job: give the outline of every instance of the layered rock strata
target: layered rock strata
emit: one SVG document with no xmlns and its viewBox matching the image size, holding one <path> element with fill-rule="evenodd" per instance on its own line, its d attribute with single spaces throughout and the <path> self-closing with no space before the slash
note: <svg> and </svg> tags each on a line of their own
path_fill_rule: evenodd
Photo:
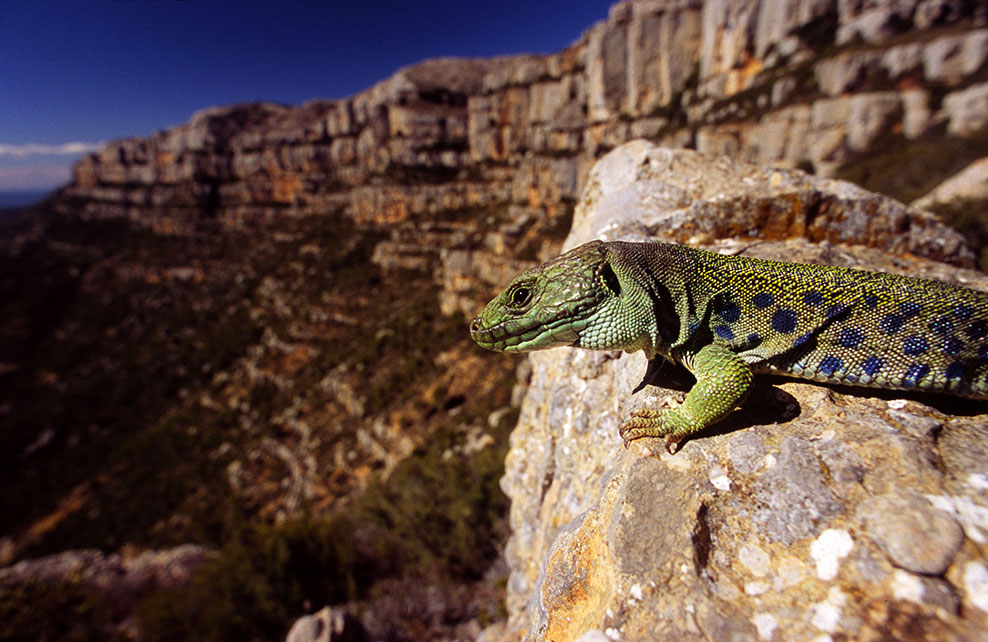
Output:
<svg viewBox="0 0 988 642">
<path fill-rule="evenodd" d="M 941 0 L 862 2 L 846 0 L 632 0 L 614 5 L 609 15 L 561 53 L 482 60 L 442 59 L 411 66 L 350 99 L 312 101 L 296 108 L 264 103 L 204 110 L 182 125 L 150 136 L 116 142 L 79 162 L 61 200 L 66 210 L 92 217 L 130 217 L 164 233 L 190 233 L 204 217 L 239 226 L 260 219 L 341 209 L 359 223 L 388 228 L 391 238 L 382 242 L 377 256 L 384 265 L 436 268 L 446 287 L 445 310 L 469 307 L 484 280 L 459 268 L 520 255 L 540 259 L 556 250 L 571 207 L 582 188 L 586 170 L 596 157 L 631 138 L 645 138 L 667 145 L 728 154 L 759 163 L 811 167 L 823 175 L 896 139 L 912 140 L 931 135 L 972 136 L 988 125 L 988 9 L 981 3 Z M 479 261 L 455 251 L 481 252 Z M 448 250 L 438 262 L 437 246 Z"/>
</svg>

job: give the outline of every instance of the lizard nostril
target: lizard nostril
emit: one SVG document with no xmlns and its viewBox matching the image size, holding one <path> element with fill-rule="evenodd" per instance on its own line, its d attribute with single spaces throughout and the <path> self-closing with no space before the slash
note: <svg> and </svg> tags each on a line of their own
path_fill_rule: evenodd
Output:
<svg viewBox="0 0 988 642">
<path fill-rule="evenodd" d="M 473 333 L 480 331 L 481 327 L 479 318 L 475 318 L 470 324 L 469 329 Z"/>
</svg>

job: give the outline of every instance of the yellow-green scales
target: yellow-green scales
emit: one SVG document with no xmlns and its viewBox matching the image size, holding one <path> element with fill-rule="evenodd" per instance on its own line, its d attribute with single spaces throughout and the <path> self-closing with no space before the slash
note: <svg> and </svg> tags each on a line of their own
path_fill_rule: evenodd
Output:
<svg viewBox="0 0 988 642">
<path fill-rule="evenodd" d="M 936 391 L 988 399 L 988 294 L 935 281 L 837 267 L 797 264 L 717 254 L 680 245 L 594 241 L 519 275 L 470 325 L 476 343 L 491 350 L 518 352 L 566 345 L 603 350 L 644 350 L 649 360 L 661 356 L 684 364 L 698 379 L 681 406 L 662 410 L 640 409 L 620 428 L 625 440 L 662 435 L 672 443 L 726 416 L 746 396 L 753 373 L 776 373 L 841 384 Z"/>
</svg>

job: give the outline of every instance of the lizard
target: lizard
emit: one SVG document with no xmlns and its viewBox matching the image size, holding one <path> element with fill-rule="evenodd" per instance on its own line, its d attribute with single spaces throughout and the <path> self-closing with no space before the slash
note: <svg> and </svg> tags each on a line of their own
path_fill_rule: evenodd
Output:
<svg viewBox="0 0 988 642">
<path fill-rule="evenodd" d="M 518 275 L 470 324 L 471 338 L 482 347 L 495 351 L 524 352 L 566 345 L 597 350 L 643 351 L 649 362 L 647 380 L 655 363 L 670 361 L 682 364 L 697 379 L 681 404 L 659 409 L 637 408 L 619 429 L 624 444 L 645 437 L 664 438 L 670 453 L 687 437 L 722 420 L 746 399 L 755 374 L 772 373 L 836 384 L 938 392 L 988 400 L 988 293 L 932 280 L 832 266 L 793 263 L 719 254 L 679 244 L 591 241 Z"/>
</svg>

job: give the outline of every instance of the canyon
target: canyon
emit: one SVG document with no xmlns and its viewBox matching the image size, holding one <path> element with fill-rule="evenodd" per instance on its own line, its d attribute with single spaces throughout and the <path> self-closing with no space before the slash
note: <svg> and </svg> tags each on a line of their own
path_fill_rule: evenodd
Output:
<svg viewBox="0 0 988 642">
<path fill-rule="evenodd" d="M 72 180 L 47 203 L 3 222 L 0 341 L 0 417 L 8 427 L 0 437 L 3 527 L 0 531 L 0 582 L 53 576 L 39 569 L 66 568 L 65 610 L 101 582 L 77 584 L 80 566 L 127 567 L 144 551 L 201 545 L 194 556 L 162 554 L 154 560 L 191 559 L 208 570 L 187 594 L 166 581 L 141 582 L 141 611 L 112 617 L 102 635 L 152 639 L 149 622 L 182 637 L 218 631 L 238 637 L 279 638 L 302 609 L 345 603 L 335 615 L 375 637 L 468 639 L 496 620 L 511 622 L 489 639 L 516 639 L 532 621 L 523 603 L 532 592 L 540 563 L 519 548 L 536 527 L 539 493 L 523 485 L 519 453 L 537 444 L 510 435 L 520 413 L 529 433 L 535 406 L 523 406 L 533 375 L 528 360 L 481 353 L 466 337 L 466 319 L 516 272 L 558 253 L 574 223 L 574 210 L 595 208 L 588 180 L 595 162 L 633 139 L 701 154 L 675 157 L 668 174 L 686 177 L 641 201 L 628 192 L 626 209 L 644 221 L 661 204 L 661 230 L 627 216 L 620 231 L 698 245 L 725 243 L 810 244 L 796 260 L 831 260 L 849 246 L 879 269 L 893 269 L 907 259 L 971 269 L 978 258 L 963 238 L 928 215 L 896 204 L 917 199 L 988 154 L 988 5 L 962 0 L 629 0 L 558 54 L 420 61 L 354 96 L 293 106 L 263 103 L 207 108 L 177 127 L 109 144 L 75 165 Z M 214 628 L 181 615 L 207 598 L 216 603 Z M 245 598 L 229 578 L 267 581 Z M 741 189 L 758 166 L 772 188 Z M 258 613 L 236 630 L 219 613 Z M 711 188 L 723 171 L 743 176 L 718 193 Z M 630 183 L 650 170 L 626 166 L 619 179 Z M 271 568 L 311 569 L 302 582 Z M 290 606 L 268 598 L 290 585 Z M 856 191 L 830 178 L 850 179 L 872 191 Z M 515 538 L 502 555 L 508 522 Z M 725 158 L 752 165 L 732 170 Z"/>
</svg>

